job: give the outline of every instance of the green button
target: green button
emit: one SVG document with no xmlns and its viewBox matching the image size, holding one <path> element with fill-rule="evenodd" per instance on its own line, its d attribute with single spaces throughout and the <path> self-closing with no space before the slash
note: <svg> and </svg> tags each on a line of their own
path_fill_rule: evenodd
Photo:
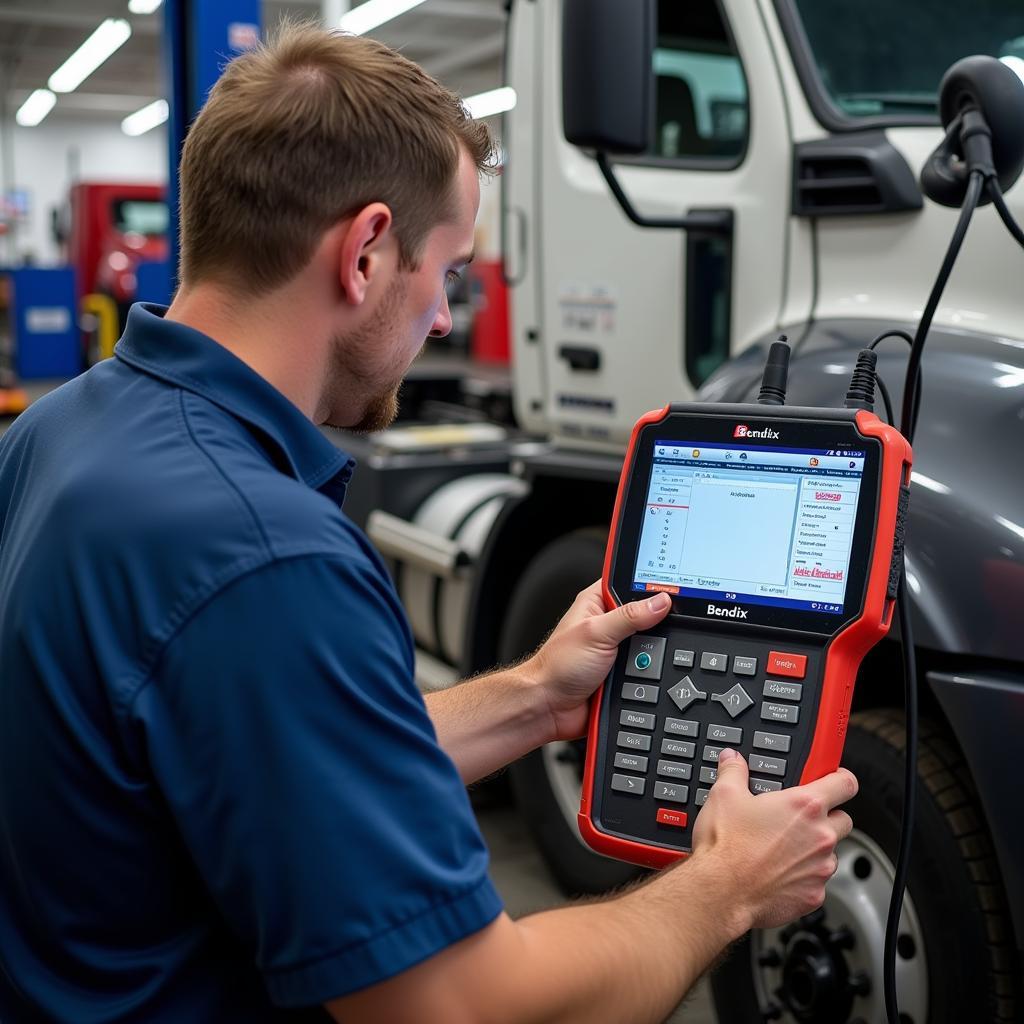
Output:
<svg viewBox="0 0 1024 1024">
<path fill-rule="evenodd" d="M 645 652 L 641 652 L 635 656 L 635 664 L 638 670 L 646 670 L 650 665 L 652 660 L 650 655 Z"/>
</svg>

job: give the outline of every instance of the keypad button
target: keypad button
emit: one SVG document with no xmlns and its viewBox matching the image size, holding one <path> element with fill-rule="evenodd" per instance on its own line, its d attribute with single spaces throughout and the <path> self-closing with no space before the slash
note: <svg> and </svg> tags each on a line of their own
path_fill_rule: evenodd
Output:
<svg viewBox="0 0 1024 1024">
<path fill-rule="evenodd" d="M 673 739 L 663 738 L 661 746 L 661 753 L 667 755 L 675 757 L 692 758 L 695 756 L 696 746 L 694 742 L 681 741 Z"/>
<path fill-rule="evenodd" d="M 733 672 L 738 675 L 751 676 L 756 676 L 758 659 L 756 657 L 734 656 L 733 661 Z"/>
<path fill-rule="evenodd" d="M 651 750 L 652 740 L 651 736 L 647 735 L 630 733 L 620 730 L 617 735 L 616 745 L 620 747 L 626 747 L 636 750 L 647 751 Z"/>
<path fill-rule="evenodd" d="M 781 782 L 774 780 L 750 778 L 749 783 L 750 792 L 754 794 L 773 792 L 781 790 L 783 786 Z"/>
<path fill-rule="evenodd" d="M 613 774 L 611 782 L 611 789 L 616 791 L 638 796 L 642 796 L 644 792 L 646 781 L 645 779 L 619 774 Z"/>
<path fill-rule="evenodd" d="M 695 805 L 698 807 L 702 807 L 706 802 L 710 793 L 710 789 L 697 789 L 695 796 Z"/>
<path fill-rule="evenodd" d="M 636 701 L 645 703 L 656 704 L 659 698 L 660 688 L 654 685 L 637 683 L 626 681 L 623 685 L 621 693 L 622 699 L 632 701 Z"/>
<path fill-rule="evenodd" d="M 715 724 L 709 724 L 707 728 L 706 735 L 707 739 L 729 744 L 740 744 L 742 741 L 743 731 L 740 727 L 727 726 Z"/>
<path fill-rule="evenodd" d="M 755 731 L 753 741 L 754 748 L 785 753 L 790 752 L 791 738 L 789 735 L 774 734 L 761 731 Z"/>
<path fill-rule="evenodd" d="M 657 766 L 657 774 L 668 777 L 686 780 L 690 780 L 692 773 L 692 765 L 666 760 L 659 760 Z"/>
<path fill-rule="evenodd" d="M 633 637 L 628 648 L 625 671 L 626 677 L 658 680 L 661 676 L 666 640 L 663 638 L 641 635 Z"/>
<path fill-rule="evenodd" d="M 724 654 L 709 652 L 702 652 L 701 656 L 700 667 L 704 671 L 725 673 L 728 668 L 728 656 Z"/>
<path fill-rule="evenodd" d="M 802 684 L 785 682 L 769 679 L 764 682 L 763 697 L 787 701 L 800 701 L 802 694 Z"/>
<path fill-rule="evenodd" d="M 712 695 L 711 700 L 722 704 L 732 719 L 754 704 L 753 700 L 741 685 L 737 683 L 726 692 Z"/>
<path fill-rule="evenodd" d="M 676 649 L 673 653 L 673 666 L 677 668 L 693 668 L 695 661 L 695 652 L 691 650 Z"/>
<path fill-rule="evenodd" d="M 720 752 L 724 748 L 707 745 L 703 748 L 702 759 L 705 761 L 718 762 Z"/>
<path fill-rule="evenodd" d="M 681 712 L 686 711 L 689 706 L 697 700 L 707 700 L 707 693 L 698 689 L 690 677 L 686 676 L 667 691 L 669 696 Z"/>
<path fill-rule="evenodd" d="M 695 721 L 672 718 L 666 718 L 664 728 L 664 732 L 682 736 L 695 737 L 699 736 L 699 723 Z"/>
<path fill-rule="evenodd" d="M 656 718 L 655 714 L 626 709 L 621 711 L 619 721 L 620 725 L 647 730 L 653 730 L 656 725 Z"/>
<path fill-rule="evenodd" d="M 689 786 L 674 783 L 656 782 L 654 788 L 654 798 L 658 800 L 663 800 L 676 803 L 686 803 L 688 799 Z"/>
<path fill-rule="evenodd" d="M 656 819 L 659 824 L 669 825 L 685 829 L 688 819 L 687 813 L 682 811 L 666 808 L 659 808 L 657 812 Z"/>
<path fill-rule="evenodd" d="M 761 720 L 768 721 L 782 722 L 790 724 L 797 724 L 799 717 L 799 708 L 795 706 L 763 702 L 761 706 Z"/>
<path fill-rule="evenodd" d="M 754 753 L 749 756 L 748 762 L 750 771 L 768 775 L 781 777 L 785 775 L 786 767 L 787 763 L 785 759 L 770 757 Z"/>
<path fill-rule="evenodd" d="M 642 755 L 620 752 L 616 752 L 614 759 L 614 767 L 642 773 L 647 771 L 648 763 L 648 758 Z"/>
<path fill-rule="evenodd" d="M 717 781 L 718 767 L 703 766 L 700 769 L 699 778 L 700 782 L 707 784 L 713 784 Z"/>
<path fill-rule="evenodd" d="M 779 675 L 789 678 L 804 678 L 806 671 L 807 655 L 770 651 L 768 657 L 766 672 L 771 675 Z"/>
</svg>

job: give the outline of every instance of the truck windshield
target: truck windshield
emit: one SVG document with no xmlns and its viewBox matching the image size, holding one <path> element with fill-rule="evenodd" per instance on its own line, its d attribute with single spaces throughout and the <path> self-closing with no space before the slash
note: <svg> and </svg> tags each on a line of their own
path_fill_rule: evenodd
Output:
<svg viewBox="0 0 1024 1024">
<path fill-rule="evenodd" d="M 1024 6 L 1017 0 L 862 0 L 795 0 L 822 86 L 836 106 L 850 118 L 935 113 L 939 81 L 950 65 L 966 55 L 983 54 L 1001 58 L 1024 79 Z"/>
<path fill-rule="evenodd" d="M 125 199 L 113 201 L 113 221 L 117 231 L 123 234 L 133 233 L 151 237 L 166 234 L 168 226 L 168 211 L 166 203 L 159 200 Z"/>
</svg>

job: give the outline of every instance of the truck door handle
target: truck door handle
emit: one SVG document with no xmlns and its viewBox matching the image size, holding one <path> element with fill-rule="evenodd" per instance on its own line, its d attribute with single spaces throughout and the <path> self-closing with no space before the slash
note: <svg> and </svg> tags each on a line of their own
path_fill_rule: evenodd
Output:
<svg viewBox="0 0 1024 1024">
<path fill-rule="evenodd" d="M 583 346 L 564 345 L 559 348 L 559 357 L 567 361 L 571 369 L 585 371 L 597 371 L 601 364 L 601 354 L 599 350 L 591 347 Z"/>
</svg>

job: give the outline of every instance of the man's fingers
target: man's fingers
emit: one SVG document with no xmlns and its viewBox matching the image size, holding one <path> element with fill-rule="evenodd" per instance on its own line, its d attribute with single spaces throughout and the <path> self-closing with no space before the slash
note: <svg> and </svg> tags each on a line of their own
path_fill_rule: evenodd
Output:
<svg viewBox="0 0 1024 1024">
<path fill-rule="evenodd" d="M 849 814 L 841 810 L 833 810 L 828 815 L 828 822 L 835 831 L 838 842 L 848 837 L 853 827 L 853 821 Z"/>
<path fill-rule="evenodd" d="M 803 788 L 807 794 L 821 799 L 827 808 L 832 808 L 844 803 L 856 795 L 859 787 L 855 776 L 845 768 L 839 768 L 837 771 L 812 782 L 805 784 Z"/>
<path fill-rule="evenodd" d="M 595 638 L 601 643 L 614 647 L 635 633 L 652 627 L 663 619 L 671 607 L 671 599 L 667 594 L 661 593 L 643 601 L 627 603 L 591 620 Z"/>
<path fill-rule="evenodd" d="M 747 792 L 749 772 L 745 758 L 732 748 L 724 748 L 719 755 L 716 786 L 738 787 Z"/>
</svg>

